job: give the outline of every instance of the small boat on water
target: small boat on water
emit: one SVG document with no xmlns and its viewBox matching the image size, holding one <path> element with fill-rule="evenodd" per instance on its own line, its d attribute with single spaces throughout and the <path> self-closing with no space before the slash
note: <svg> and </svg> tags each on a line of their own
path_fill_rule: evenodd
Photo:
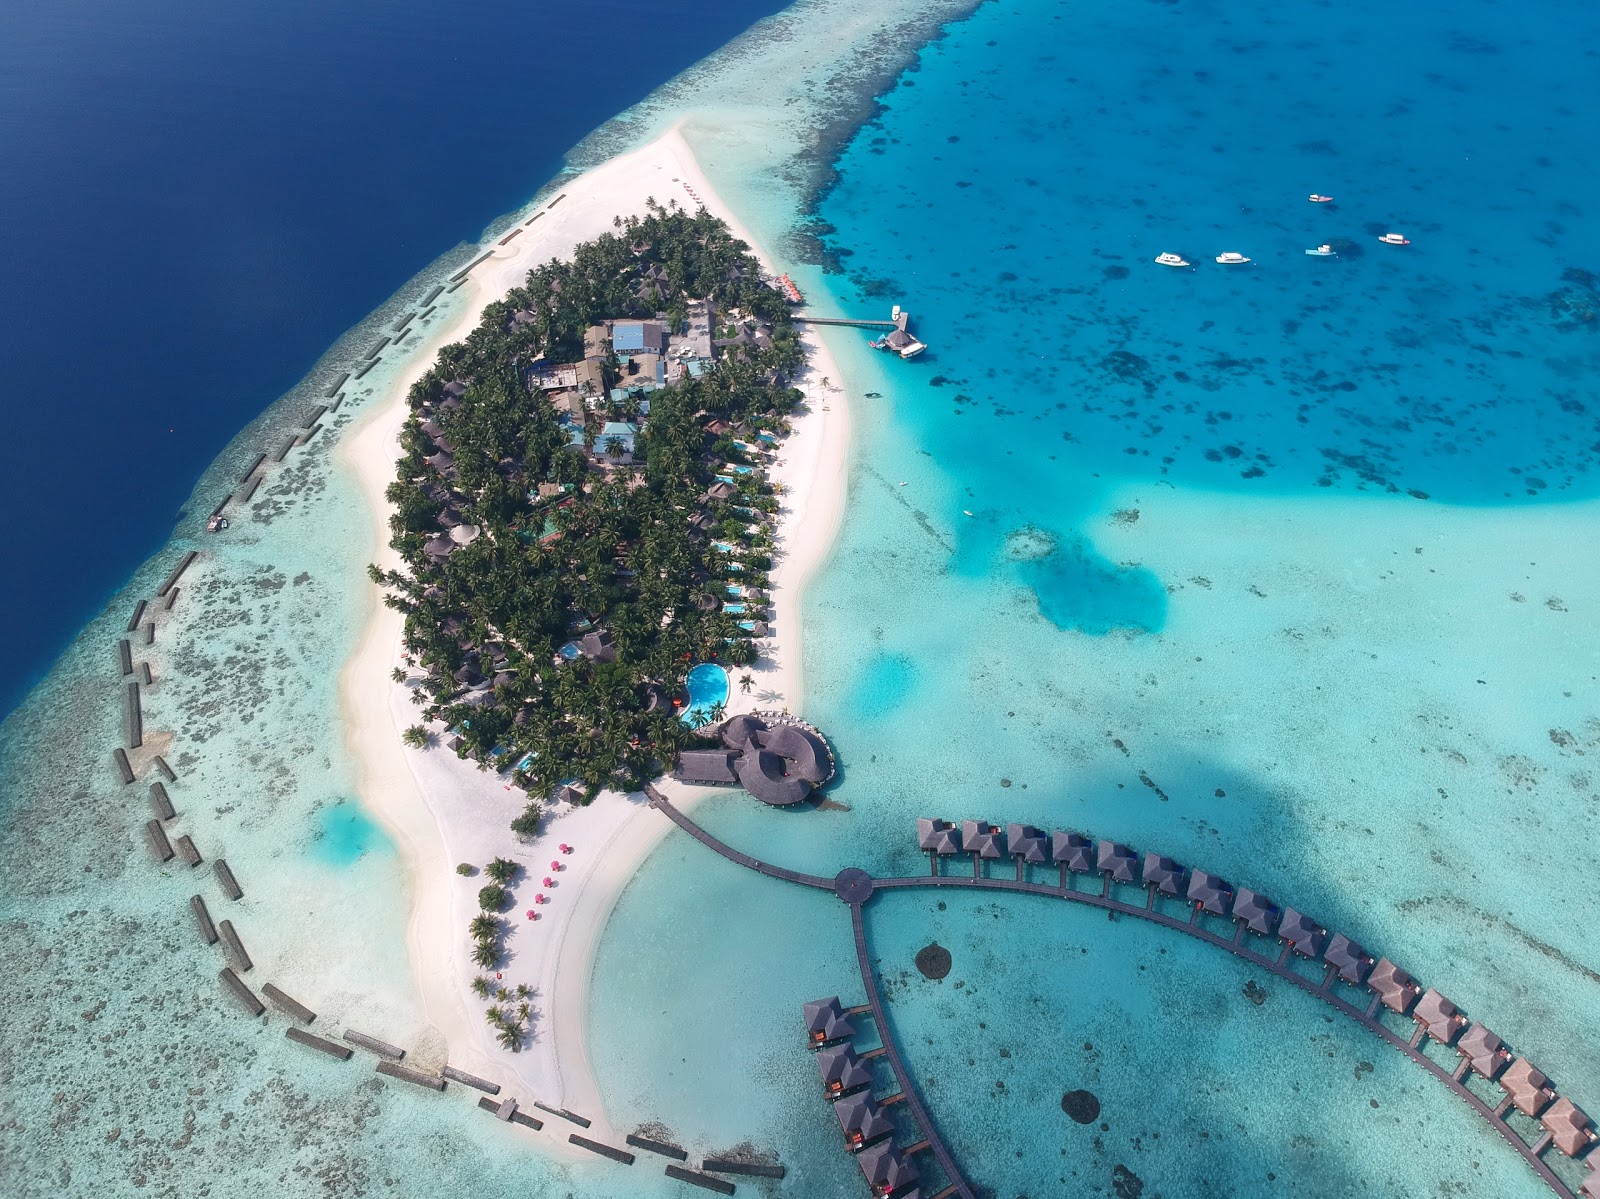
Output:
<svg viewBox="0 0 1600 1199">
<path fill-rule="evenodd" d="M 1314 203 L 1332 203 L 1333 197 L 1325 195 L 1313 193 L 1308 198 L 1309 202 Z"/>
<path fill-rule="evenodd" d="M 230 527 L 230 523 L 227 518 L 217 514 L 210 517 L 206 524 L 206 530 L 210 533 L 215 533 L 223 531 Z"/>
<path fill-rule="evenodd" d="M 1381 243 L 1392 245 L 1403 246 L 1411 244 L 1409 240 L 1400 234 L 1391 232 L 1381 235 L 1378 239 Z"/>
<path fill-rule="evenodd" d="M 1190 263 L 1177 254 L 1165 252 L 1158 255 L 1153 261 L 1157 264 L 1170 267 L 1184 268 L 1189 267 Z"/>
<path fill-rule="evenodd" d="M 1232 265 L 1249 264 L 1251 259 L 1237 252 L 1230 251 L 1218 255 L 1215 260 L 1218 264 L 1227 265 Z"/>
<path fill-rule="evenodd" d="M 1309 248 L 1304 251 L 1307 256 L 1330 257 L 1338 256 L 1330 244 L 1324 244 L 1314 248 Z"/>
</svg>

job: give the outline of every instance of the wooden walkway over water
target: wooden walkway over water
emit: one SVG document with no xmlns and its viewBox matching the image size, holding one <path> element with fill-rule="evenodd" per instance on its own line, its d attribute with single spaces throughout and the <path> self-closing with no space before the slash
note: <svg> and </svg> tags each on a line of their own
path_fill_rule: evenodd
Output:
<svg viewBox="0 0 1600 1199">
<path fill-rule="evenodd" d="M 765 875 L 806 886 L 834 891 L 851 909 L 858 964 L 871 1009 L 897 1081 L 955 1193 L 969 1199 L 973 1195 L 923 1105 L 895 1043 L 869 959 L 862 908 L 876 891 L 914 888 L 973 889 L 1031 895 L 1077 903 L 1121 916 L 1144 920 L 1184 934 L 1236 956 L 1323 1001 L 1404 1054 L 1448 1088 L 1507 1141 L 1560 1199 L 1577 1199 L 1573 1192 L 1541 1157 L 1551 1141 L 1548 1135 L 1532 1145 L 1518 1134 L 1505 1119 L 1510 1100 L 1493 1109 L 1466 1085 L 1463 1072 L 1453 1073 L 1424 1053 L 1421 1034 L 1409 1039 L 1389 1028 L 1379 1017 L 1380 1002 L 1376 995 L 1360 1007 L 1336 991 L 1337 968 L 1328 964 L 1320 982 L 1296 971 L 1289 961 L 1292 950 L 1287 942 L 1275 957 L 1252 949 L 1246 924 L 1238 922 L 1229 936 L 1206 926 L 1197 907 L 1186 920 L 1158 908 L 1154 887 L 1140 904 L 1119 899 L 1107 874 L 1099 891 L 1073 889 L 1066 866 L 1061 865 L 1059 885 L 1029 881 L 1020 867 L 1015 878 L 988 877 L 976 856 L 972 875 L 946 875 L 935 872 L 917 876 L 874 878 L 859 869 L 845 869 L 833 880 L 769 864 L 728 846 L 681 813 L 654 786 L 644 788 L 652 804 L 700 842 L 727 859 Z"/>
</svg>

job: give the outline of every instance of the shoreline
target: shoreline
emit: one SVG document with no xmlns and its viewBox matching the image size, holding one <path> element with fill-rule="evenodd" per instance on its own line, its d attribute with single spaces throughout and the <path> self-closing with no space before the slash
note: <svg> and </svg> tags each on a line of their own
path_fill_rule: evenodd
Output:
<svg viewBox="0 0 1600 1199">
<path fill-rule="evenodd" d="M 608 1124 L 587 1055 L 587 992 L 601 935 L 623 889 L 672 825 L 652 815 L 642 796 L 605 792 L 585 808 L 559 804 L 532 845 L 517 844 L 507 826 L 522 807 L 523 793 L 438 746 L 420 752 L 403 746 L 399 732 L 413 721 L 409 687 L 389 677 L 399 660 L 404 617 L 380 602 L 373 586 L 365 627 L 339 678 L 342 721 L 361 803 L 394 840 L 410 890 L 406 948 L 426 1019 L 448 1045 L 451 1063 L 496 1079 L 525 1102 L 536 1098 L 587 1115 L 601 1139 L 622 1136 Z M 568 179 L 536 223 L 519 216 L 520 237 L 488 247 L 488 257 L 466 277 L 470 298 L 458 314 L 411 350 L 411 359 L 336 447 L 335 462 L 355 476 L 370 508 L 374 561 L 386 570 L 399 564 L 388 543 L 386 486 L 392 481 L 411 384 L 431 366 L 439 349 L 475 328 L 485 307 L 522 281 L 529 269 L 609 231 L 617 214 L 643 213 L 646 197 L 692 205 L 690 193 L 745 241 L 769 271 L 775 264 L 710 186 L 676 124 L 656 140 Z M 778 544 L 769 586 L 776 634 L 760 644 L 756 687 L 746 696 L 730 681 L 729 712 L 756 706 L 797 707 L 803 692 L 799 618 L 800 593 L 831 550 L 844 507 L 850 419 L 837 363 L 817 332 L 806 331 L 807 366 L 795 383 L 808 397 L 768 476 L 782 487 Z M 534 988 L 531 1042 L 518 1054 L 498 1047 L 469 986 L 474 974 L 466 931 L 483 878 L 456 875 L 459 861 L 481 866 L 492 856 L 509 856 L 522 864 L 502 983 Z M 553 853 L 565 870 L 537 922 L 517 920 Z M 690 810 L 710 790 L 663 783 L 673 801 Z M 555 853 L 564 840 L 575 847 L 570 858 Z"/>
</svg>

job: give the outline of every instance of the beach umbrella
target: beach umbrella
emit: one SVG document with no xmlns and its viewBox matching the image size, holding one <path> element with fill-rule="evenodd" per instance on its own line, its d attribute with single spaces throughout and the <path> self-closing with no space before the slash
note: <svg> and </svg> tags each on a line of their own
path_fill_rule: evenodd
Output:
<svg viewBox="0 0 1600 1199">
<path fill-rule="evenodd" d="M 567 844 L 563 843 L 559 845 L 559 850 L 564 854 L 572 852 L 570 848 Z"/>
<path fill-rule="evenodd" d="M 550 877 L 546 876 L 542 881 L 542 885 L 549 887 L 553 887 L 554 883 Z"/>
<path fill-rule="evenodd" d="M 536 918 L 536 912 L 532 909 L 528 909 L 526 912 L 526 917 L 528 920 L 532 920 Z"/>
<path fill-rule="evenodd" d="M 561 870 L 561 865 L 559 860 L 553 860 L 550 864 L 552 870 Z"/>
<path fill-rule="evenodd" d="M 535 895 L 535 904 L 542 904 L 546 902 L 545 896 L 541 893 Z"/>
</svg>

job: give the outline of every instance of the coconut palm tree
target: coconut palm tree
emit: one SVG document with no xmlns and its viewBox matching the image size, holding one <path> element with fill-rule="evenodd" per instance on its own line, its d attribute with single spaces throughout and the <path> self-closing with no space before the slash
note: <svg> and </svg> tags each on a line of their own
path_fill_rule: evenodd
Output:
<svg viewBox="0 0 1600 1199">
<path fill-rule="evenodd" d="M 490 981 L 484 976 L 479 975 L 473 979 L 471 985 L 473 991 L 480 998 L 484 999 L 488 998 L 491 992 L 492 988 Z"/>
<path fill-rule="evenodd" d="M 470 922 L 469 933 L 472 939 L 480 940 L 497 936 L 501 923 L 493 917 L 485 913 L 481 913 Z"/>
<path fill-rule="evenodd" d="M 499 963 L 499 952 L 492 940 L 481 940 L 476 944 L 472 957 L 475 964 L 486 969 L 494 968 Z"/>
</svg>

